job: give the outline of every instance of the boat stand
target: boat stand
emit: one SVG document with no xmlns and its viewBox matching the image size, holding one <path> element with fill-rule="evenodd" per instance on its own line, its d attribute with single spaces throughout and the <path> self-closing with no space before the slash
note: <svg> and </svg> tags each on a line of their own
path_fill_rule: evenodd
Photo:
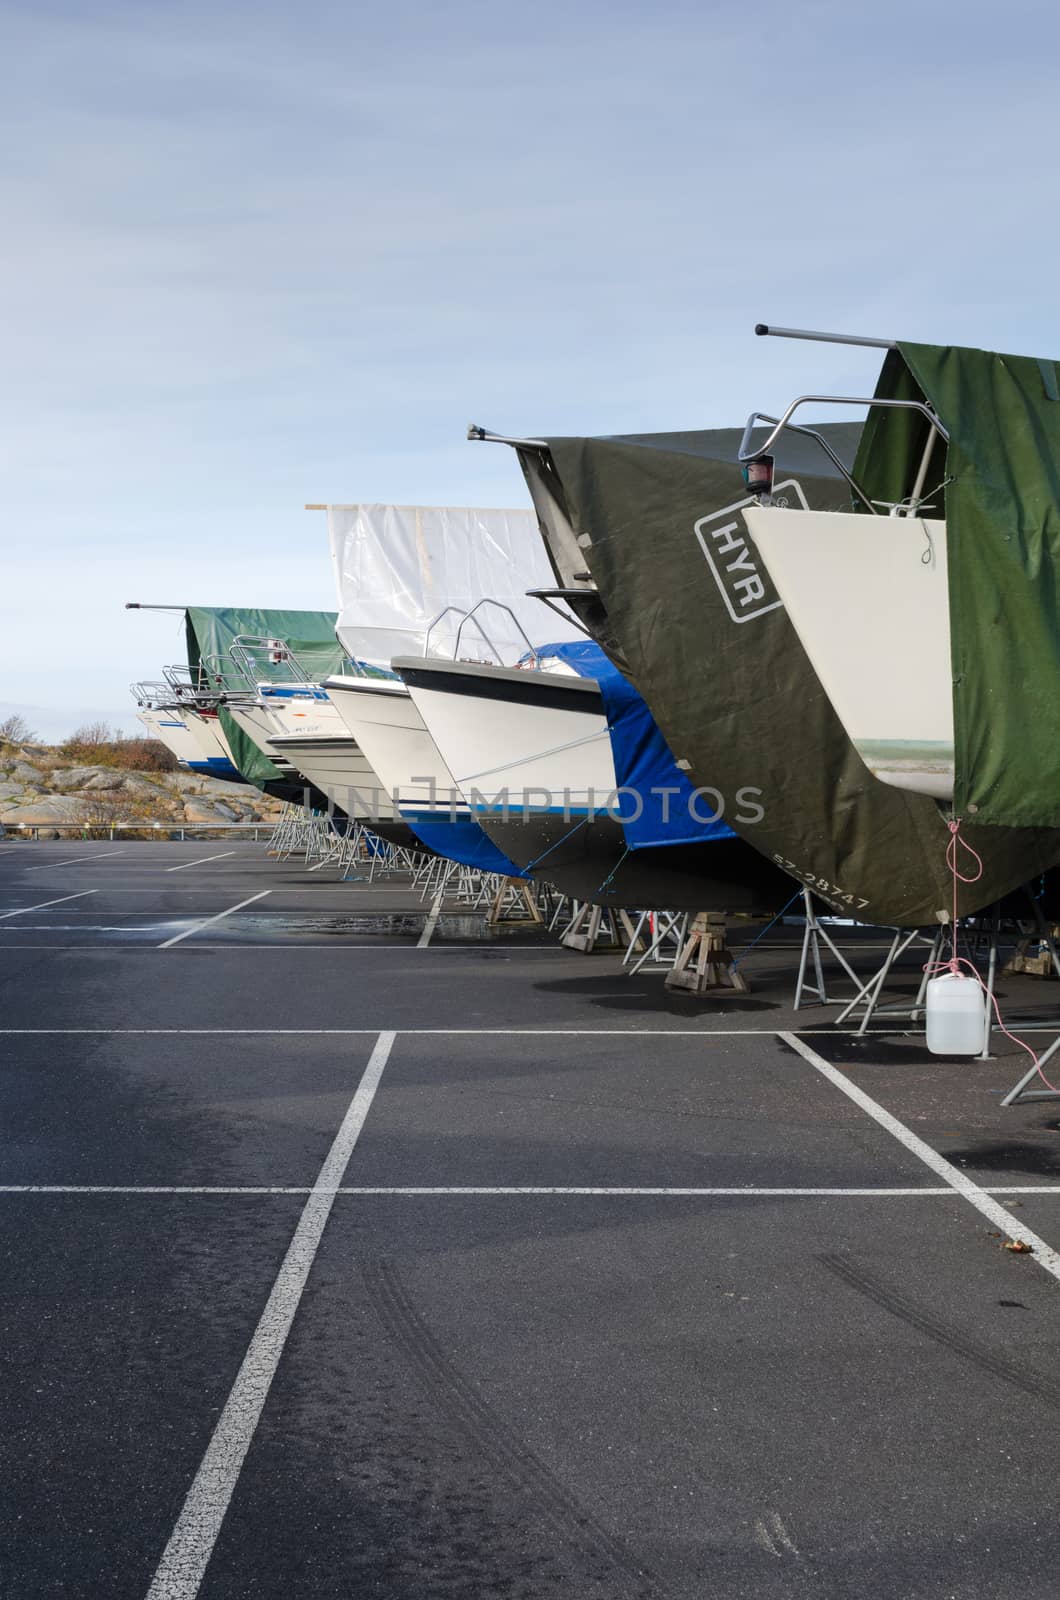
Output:
<svg viewBox="0 0 1060 1600">
<path fill-rule="evenodd" d="M 642 942 L 645 931 L 650 941 L 646 949 L 630 964 L 636 951 L 636 942 L 631 940 L 623 962 L 632 978 L 649 962 L 673 967 L 685 942 L 688 918 L 688 913 L 654 910 L 640 912 L 634 929 L 636 940 Z M 667 945 L 673 946 L 668 953 L 662 953 Z"/>
<path fill-rule="evenodd" d="M 731 994 L 749 992 L 750 986 L 736 965 L 732 954 L 727 945 L 727 926 L 724 914 L 712 912 L 696 913 L 685 931 L 684 944 L 664 984 L 667 989 L 688 991 L 694 994 L 716 993 Z"/>
<path fill-rule="evenodd" d="M 821 949 L 823 943 L 859 991 L 863 983 L 833 941 L 826 928 L 820 923 L 810 890 L 804 887 L 805 926 L 793 1004 L 793 1010 L 798 1011 L 804 1003 L 804 996 L 810 995 L 813 1003 L 825 1005 L 838 1004 L 843 1002 L 830 1000 L 827 991 Z M 806 975 L 811 962 L 814 976 L 812 982 Z"/>
<path fill-rule="evenodd" d="M 579 902 L 562 893 L 558 893 L 555 900 L 555 904 L 548 922 L 547 927 L 549 932 L 554 932 L 569 902 L 572 909 L 572 915 L 576 914 L 580 906 Z"/>
<path fill-rule="evenodd" d="M 860 1037 L 865 1034 L 874 1015 L 904 1017 L 915 1021 L 923 1010 L 929 973 L 927 967 L 940 960 L 943 940 L 948 930 L 944 925 L 929 934 L 920 928 L 892 930 L 893 936 L 886 958 L 878 970 L 865 982 L 855 979 L 859 984 L 858 992 L 843 1008 L 835 1019 L 836 1027 L 840 1025 L 860 1007 L 865 1007 L 857 1031 Z M 929 952 L 913 1006 L 896 1004 L 882 1007 L 880 1001 L 885 984 L 895 963 L 905 951 L 917 943 L 928 946 Z"/>
<path fill-rule="evenodd" d="M 1000 1105 L 1007 1107 L 1021 1103 L 1060 1099 L 1060 1092 L 1046 1087 L 1032 1089 L 1028 1086 L 1040 1075 L 1040 1071 L 1054 1056 L 1060 1048 L 1060 1034 L 1025 1073 L 1002 1100 Z M 1040 906 L 1028 890 L 1038 927 L 1039 939 L 1046 945 L 1055 974 L 1060 978 L 1060 956 L 1050 930 L 1045 923 Z M 988 1041 L 993 1020 L 991 1006 L 987 1020 L 987 1035 Z"/>
<path fill-rule="evenodd" d="M 560 939 L 561 946 L 584 953 L 593 953 L 603 940 L 613 948 L 632 945 L 639 937 L 627 911 L 621 908 L 608 908 L 584 901 L 578 908 Z"/>
<path fill-rule="evenodd" d="M 544 926 L 544 918 L 532 884 L 527 880 L 518 877 L 493 875 L 495 890 L 486 920 L 487 926 L 494 927 L 503 922 Z"/>
</svg>

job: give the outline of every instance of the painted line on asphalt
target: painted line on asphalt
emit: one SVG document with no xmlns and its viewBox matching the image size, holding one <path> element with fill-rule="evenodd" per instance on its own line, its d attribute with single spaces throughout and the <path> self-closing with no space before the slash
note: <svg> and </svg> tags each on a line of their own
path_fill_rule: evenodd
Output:
<svg viewBox="0 0 1060 1600">
<path fill-rule="evenodd" d="M 1049 1244 L 993 1199 L 988 1192 L 948 1161 L 898 1119 L 861 1090 L 850 1078 L 819 1055 L 796 1035 L 788 1032 L 778 1032 L 777 1037 L 793 1049 L 932 1171 L 1010 1238 L 1028 1245 L 1041 1268 L 1060 1282 L 1060 1255 Z"/>
<path fill-rule="evenodd" d="M 94 864 L 99 861 L 111 859 L 119 854 L 130 853 L 126 850 L 118 850 L 95 855 L 86 855 L 55 862 L 48 862 L 37 866 L 25 868 L 25 871 L 30 872 L 79 863 Z"/>
<path fill-rule="evenodd" d="M 594 1037 L 708 1038 L 778 1037 L 776 1028 L 716 1029 L 658 1029 L 582 1028 L 550 1029 L 512 1026 L 471 1028 L 399 1028 L 394 1031 L 402 1036 Z M 378 1034 L 378 1026 L 352 1028 L 216 1028 L 143 1027 L 0 1028 L 0 1036 L 158 1035 L 163 1036 L 332 1036 L 339 1037 Z M 853 1027 L 848 1029 L 824 1028 L 803 1030 L 797 1037 L 819 1037 L 845 1040 L 868 1037 L 892 1038 L 900 1032 L 914 1041 L 923 1039 L 923 1033 L 905 1035 L 904 1030 L 878 1028 L 863 1033 Z M 1021 1026 L 1020 1032 L 1057 1033 L 1057 1025 Z M 23 948 L 62 949 L 85 949 L 89 946 L 55 946 L 43 945 Z M 129 953 L 140 953 L 144 947 L 130 947 Z"/>
<path fill-rule="evenodd" d="M 421 949 L 428 947 L 432 936 L 436 929 L 441 912 L 444 890 L 439 890 L 433 902 L 423 929 L 415 947 Z"/>
<path fill-rule="evenodd" d="M 400 1036 L 599 1037 L 671 1037 L 705 1039 L 715 1037 L 776 1037 L 777 1029 L 634 1029 L 612 1028 L 582 1029 L 572 1028 L 554 1029 L 517 1027 L 496 1027 L 398 1028 L 393 1030 Z M 0 1035 L 109 1035 L 268 1036 L 312 1036 L 339 1037 L 377 1034 L 379 1027 L 322 1028 L 300 1028 L 144 1027 L 97 1027 L 59 1028 L 0 1028 Z M 814 1034 L 835 1038 L 856 1037 L 859 1031 L 853 1028 L 840 1033 L 833 1029 L 812 1030 Z"/>
<path fill-rule="evenodd" d="M 393 1032 L 381 1032 L 341 1125 L 308 1198 L 242 1364 L 150 1586 L 146 1600 L 191 1600 L 197 1595 L 273 1380 L 341 1181 L 363 1127 L 395 1039 Z"/>
<path fill-rule="evenodd" d="M 237 852 L 229 851 L 213 855 L 206 858 L 200 858 L 196 860 L 165 869 L 167 873 L 180 870 L 186 870 L 192 867 L 234 855 Z"/>
<path fill-rule="evenodd" d="M 239 1196 L 303 1196 L 315 1194 L 356 1197 L 543 1197 L 716 1198 L 938 1198 L 953 1195 L 952 1186 L 880 1187 L 767 1187 L 528 1185 L 498 1186 L 372 1186 L 340 1185 L 335 1187 L 296 1185 L 0 1185 L 0 1194 L 22 1195 Z M 1060 1195 L 1060 1186 L 993 1185 L 982 1187 L 980 1193 L 999 1195 Z"/>
<path fill-rule="evenodd" d="M 0 914 L 0 921 L 19 916 L 74 899 L 88 896 L 98 892 L 94 890 L 87 890 L 64 896 L 16 910 Z"/>
<path fill-rule="evenodd" d="M 264 890 L 198 923 L 193 927 L 165 942 L 155 948 L 160 949 L 168 949 L 180 943 L 203 929 L 220 921 L 242 908 L 263 898 L 270 894 L 272 890 Z"/>
</svg>

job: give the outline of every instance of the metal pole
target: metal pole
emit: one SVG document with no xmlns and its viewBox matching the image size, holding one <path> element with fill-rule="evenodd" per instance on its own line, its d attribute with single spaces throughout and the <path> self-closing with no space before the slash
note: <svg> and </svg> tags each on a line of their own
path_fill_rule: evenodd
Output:
<svg viewBox="0 0 1060 1600">
<path fill-rule="evenodd" d="M 993 1014 L 993 998 L 996 978 L 1001 908 L 999 903 L 994 906 L 991 917 L 987 983 L 984 1032 L 984 1038 L 980 1059 L 989 1059 L 992 1040 Z"/>
<path fill-rule="evenodd" d="M 897 349 L 897 341 L 865 336 L 859 336 L 790 328 L 758 323 L 753 331 L 759 336 L 771 336 L 802 340 L 888 349 Z"/>
</svg>

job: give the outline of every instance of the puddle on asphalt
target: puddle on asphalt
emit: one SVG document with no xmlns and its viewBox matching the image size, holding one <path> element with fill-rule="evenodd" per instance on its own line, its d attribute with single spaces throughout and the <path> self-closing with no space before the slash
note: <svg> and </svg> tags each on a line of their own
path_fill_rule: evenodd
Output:
<svg viewBox="0 0 1060 1600">
<path fill-rule="evenodd" d="M 292 936 L 329 937 L 420 938 L 427 921 L 427 913 L 327 914 L 284 913 L 274 912 L 262 915 L 232 916 L 204 932 L 213 940 L 227 933 L 267 942 L 271 939 L 284 940 Z M 453 940 L 464 942 L 492 942 L 497 936 L 481 916 L 449 914 L 438 917 L 431 943 Z"/>
<path fill-rule="evenodd" d="M 361 939 L 418 941 L 427 925 L 428 913 L 320 914 L 276 912 L 229 916 L 216 923 L 203 925 L 200 917 L 174 916 L 132 926 L 116 923 L 66 925 L 55 922 L 32 924 L 15 919 L 0 925 L 0 936 L 10 933 L 15 944 L 20 933 L 74 934 L 86 937 L 86 943 L 151 941 L 157 943 L 185 933 L 188 944 L 231 941 L 255 944 L 289 943 L 293 940 Z M 490 929 L 482 915 L 447 913 L 438 918 L 431 936 L 431 945 L 453 943 L 492 946 L 511 944 L 511 936 L 525 931 L 525 924 L 512 924 Z"/>
</svg>

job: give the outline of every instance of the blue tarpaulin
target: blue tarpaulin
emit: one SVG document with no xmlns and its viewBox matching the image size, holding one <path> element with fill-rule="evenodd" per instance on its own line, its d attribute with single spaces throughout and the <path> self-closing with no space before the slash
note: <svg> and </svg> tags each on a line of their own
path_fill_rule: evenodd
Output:
<svg viewBox="0 0 1060 1600">
<path fill-rule="evenodd" d="M 599 685 L 608 722 L 620 806 L 618 813 L 630 849 L 732 838 L 735 832 L 721 817 L 713 817 L 723 802 L 713 791 L 698 791 L 677 764 L 645 701 L 595 643 L 587 640 L 540 647 L 539 657 L 561 659 L 583 677 L 595 679 Z"/>
<path fill-rule="evenodd" d="M 484 872 L 524 878 L 528 875 L 507 858 L 489 838 L 473 818 L 452 818 L 444 814 L 418 812 L 402 808 L 402 816 L 422 843 L 443 857 Z"/>
</svg>

